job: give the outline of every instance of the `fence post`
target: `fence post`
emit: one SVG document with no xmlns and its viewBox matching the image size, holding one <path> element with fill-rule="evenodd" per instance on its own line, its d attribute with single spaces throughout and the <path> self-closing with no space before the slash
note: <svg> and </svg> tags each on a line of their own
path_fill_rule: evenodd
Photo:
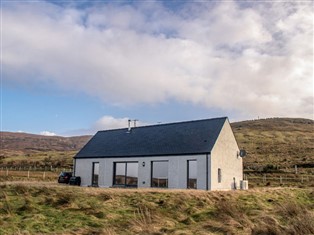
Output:
<svg viewBox="0 0 314 235">
<path fill-rule="evenodd" d="M 8 172 L 8 167 L 6 170 L 6 176 L 8 176 L 9 170 Z"/>
<path fill-rule="evenodd" d="M 29 180 L 30 175 L 30 171 L 28 169 L 28 173 L 27 177 Z"/>
<path fill-rule="evenodd" d="M 43 174 L 43 179 L 45 179 L 45 170 Z"/>
<path fill-rule="evenodd" d="M 280 184 L 282 184 L 282 176 L 280 176 Z"/>
<path fill-rule="evenodd" d="M 301 181 L 303 184 L 303 174 L 301 177 Z"/>
</svg>

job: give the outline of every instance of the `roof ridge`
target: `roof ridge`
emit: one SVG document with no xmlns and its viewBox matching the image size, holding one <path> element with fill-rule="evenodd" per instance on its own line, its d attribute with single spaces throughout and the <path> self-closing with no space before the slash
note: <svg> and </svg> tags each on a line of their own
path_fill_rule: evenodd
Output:
<svg viewBox="0 0 314 235">
<path fill-rule="evenodd" d="M 214 120 L 222 119 L 226 119 L 229 117 L 225 116 L 224 117 L 210 118 L 204 119 L 192 120 L 186 121 L 182 121 L 166 123 L 155 124 L 142 126 L 132 127 L 130 128 L 132 129 L 137 128 L 135 129 L 141 128 L 145 128 L 157 126 L 166 126 L 180 124 L 190 123 L 197 122 L 207 121 Z M 129 128 L 127 127 L 123 128 L 112 129 L 104 130 L 97 131 L 100 132 L 115 131 L 122 130 L 126 130 Z"/>
</svg>

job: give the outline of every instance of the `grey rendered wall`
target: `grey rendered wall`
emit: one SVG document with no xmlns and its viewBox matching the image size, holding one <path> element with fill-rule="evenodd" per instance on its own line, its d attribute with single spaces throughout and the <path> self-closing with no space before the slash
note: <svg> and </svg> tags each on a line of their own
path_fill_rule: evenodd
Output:
<svg viewBox="0 0 314 235">
<path fill-rule="evenodd" d="M 229 189 L 229 190 L 233 188 L 233 179 L 235 176 L 236 183 L 239 188 L 240 181 L 243 177 L 243 169 L 242 158 L 237 154 L 239 150 L 238 146 L 231 128 L 230 124 L 227 119 L 216 142 L 211 153 L 211 190 L 217 190 L 221 189 L 222 190 Z M 222 169 L 222 182 L 218 184 L 218 168 Z"/>
<path fill-rule="evenodd" d="M 99 174 L 99 187 L 111 187 L 113 183 L 113 170 L 114 162 L 119 162 L 134 161 L 138 162 L 138 188 L 147 188 L 151 186 L 151 161 L 161 161 L 166 160 L 169 162 L 168 167 L 168 188 L 172 188 L 183 189 L 187 188 L 187 160 L 197 160 L 197 188 L 206 190 L 206 163 L 207 155 L 186 155 L 184 156 L 174 156 L 152 157 L 143 157 L 121 158 L 116 158 L 76 159 L 76 176 L 80 176 L 82 180 L 82 186 L 86 186 L 91 185 L 92 169 L 92 162 L 99 162 L 100 173 Z M 145 162 L 145 166 L 143 166 L 143 162 Z"/>
<path fill-rule="evenodd" d="M 90 184 L 91 184 L 91 180 L 92 164 L 90 164 L 90 159 L 76 159 L 75 162 L 74 170 L 76 176 L 80 176 L 81 178 L 81 184 L 82 186 L 86 186 Z"/>
</svg>

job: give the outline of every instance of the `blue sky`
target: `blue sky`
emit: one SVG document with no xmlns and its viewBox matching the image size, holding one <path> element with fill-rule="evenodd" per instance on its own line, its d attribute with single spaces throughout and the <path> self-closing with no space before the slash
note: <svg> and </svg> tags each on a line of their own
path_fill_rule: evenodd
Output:
<svg viewBox="0 0 314 235">
<path fill-rule="evenodd" d="M 300 117 L 313 119 L 313 10 L 311 1 L 280 1 L 276 2 L 266 1 L 78 1 L 1 1 L 1 131 L 20 131 L 39 134 L 54 135 L 71 135 L 92 134 L 101 129 L 126 127 L 128 119 L 139 119 L 139 125 L 143 125 L 226 116 L 232 121 L 271 117 Z"/>
</svg>

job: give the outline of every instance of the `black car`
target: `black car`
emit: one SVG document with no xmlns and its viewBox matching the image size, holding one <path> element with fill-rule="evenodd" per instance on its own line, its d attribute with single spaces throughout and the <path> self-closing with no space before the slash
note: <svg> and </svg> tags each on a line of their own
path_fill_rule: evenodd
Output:
<svg viewBox="0 0 314 235">
<path fill-rule="evenodd" d="M 70 179 L 69 184 L 71 185 L 75 185 L 80 186 L 81 184 L 81 177 L 77 176 L 72 176 Z"/>
<path fill-rule="evenodd" d="M 58 179 L 58 183 L 64 183 L 68 184 L 70 180 L 70 179 L 72 176 L 72 172 L 61 172 Z"/>
</svg>

